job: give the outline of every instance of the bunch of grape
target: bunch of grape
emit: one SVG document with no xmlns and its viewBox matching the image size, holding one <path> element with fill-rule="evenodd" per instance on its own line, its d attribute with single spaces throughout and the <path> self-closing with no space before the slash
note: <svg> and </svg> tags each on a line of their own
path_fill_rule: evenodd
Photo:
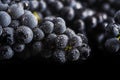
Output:
<svg viewBox="0 0 120 80">
<path fill-rule="evenodd" d="M 44 16 L 45 18 L 43 19 L 43 15 L 41 15 L 45 12 L 46 8 L 46 4 L 43 0 L 37 1 L 27 1 L 29 0 L 23 1 L 25 0 L 19 1 L 14 1 L 8 0 L 4 1 L 1 0 L 0 3 L 0 59 L 2 60 L 6 59 L 10 59 L 14 56 L 25 58 L 26 58 L 39 54 L 43 57 L 48 58 L 52 58 L 59 62 L 64 63 L 67 61 L 73 61 L 82 60 L 86 60 L 90 55 L 91 48 L 88 46 L 88 42 L 87 37 L 83 34 L 80 33 L 76 34 L 73 30 L 66 26 L 67 23 L 65 22 L 63 18 L 59 17 L 52 16 L 46 17 L 46 15 Z M 46 0 L 46 2 L 49 2 L 49 0 L 48 1 Z"/>
<path fill-rule="evenodd" d="M 55 60 L 56 61 L 63 63 L 67 61 L 69 61 L 86 60 L 90 54 L 91 49 L 88 45 L 89 43 L 93 50 L 99 49 L 105 52 L 106 51 L 113 53 L 119 52 L 120 48 L 120 41 L 119 43 L 120 35 L 120 26 L 119 28 L 120 23 L 119 19 L 120 13 L 119 9 L 120 7 L 120 1 L 118 0 L 0 0 L 0 59 L 2 60 L 6 59 L 10 59 L 14 56 L 15 57 L 20 57 L 25 59 L 30 57 L 41 54 L 40 55 L 45 58 L 51 58 Z M 116 13 L 117 10 L 118 12 Z"/>
<path fill-rule="evenodd" d="M 120 15 L 120 11 L 116 12 L 116 13 L 114 17 L 114 22 L 107 25 L 106 28 L 106 32 L 105 36 L 106 34 L 105 48 L 106 48 L 108 52 L 115 53 L 117 53 L 120 49 L 120 40 L 119 42 L 120 38 L 120 25 L 119 27 L 120 23 L 120 18 L 119 20 Z"/>
<path fill-rule="evenodd" d="M 33 33 L 32 29 L 36 27 L 37 27 L 38 23 L 38 21 L 34 15 L 33 15 L 31 11 L 24 10 L 24 8 L 21 3 L 9 4 L 9 6 L 6 2 L 7 7 L 6 9 L 4 3 L 2 3 L 0 4 L 3 5 L 0 10 L 0 59 L 8 59 L 12 58 L 15 53 L 18 52 L 18 53 L 23 51 L 25 48 L 26 44 L 29 44 L 33 39 L 34 34 Z"/>
<path fill-rule="evenodd" d="M 46 17 L 43 23 L 40 27 L 44 32 L 45 34 L 45 38 L 43 42 L 44 46 L 43 44 L 43 53 L 41 53 L 41 55 L 47 58 L 49 57 L 53 57 L 56 60 L 64 63 L 65 62 L 68 60 L 69 61 L 75 61 L 80 59 L 82 60 L 86 60 L 90 55 L 90 51 L 91 51 L 89 46 L 88 45 L 88 41 L 85 35 L 81 34 L 82 33 L 76 34 L 75 33 L 72 29 L 66 27 L 66 23 L 65 22 L 62 18 L 58 17 L 54 18 L 55 17 L 49 18 L 51 17 Z M 46 52 L 50 52 L 46 54 L 45 54 Z"/>
</svg>

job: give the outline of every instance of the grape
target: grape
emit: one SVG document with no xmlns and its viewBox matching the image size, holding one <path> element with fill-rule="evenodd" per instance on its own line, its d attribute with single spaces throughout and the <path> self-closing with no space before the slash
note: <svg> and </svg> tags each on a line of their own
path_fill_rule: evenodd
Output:
<svg viewBox="0 0 120 80">
<path fill-rule="evenodd" d="M 109 24 L 108 24 L 106 28 L 106 32 L 112 36 L 114 36 L 114 37 L 118 35 L 119 33 L 118 25 L 117 25 L 113 23 Z"/>
<path fill-rule="evenodd" d="M 30 9 L 31 10 L 33 11 L 34 10 L 38 9 L 39 5 L 39 2 L 36 0 L 32 1 L 29 1 Z"/>
<path fill-rule="evenodd" d="M 88 44 L 88 40 L 86 36 L 83 34 L 78 33 L 77 35 L 81 37 L 82 41 L 82 43 L 84 43 Z"/>
<path fill-rule="evenodd" d="M 65 26 L 66 24 L 64 19 L 60 17 L 55 17 L 57 18 L 53 19 L 53 22 L 56 23 L 63 23 Z"/>
<path fill-rule="evenodd" d="M 17 34 L 15 34 L 17 39 L 19 43 L 23 43 L 27 44 L 31 42 L 33 38 L 33 33 L 31 29 L 29 27 L 25 26 L 21 26 L 17 28 L 16 33 Z"/>
<path fill-rule="evenodd" d="M 68 39 L 70 39 L 65 35 L 58 35 L 55 40 L 56 46 L 58 48 L 65 48 L 66 47 L 68 43 Z"/>
<path fill-rule="evenodd" d="M 86 60 L 90 55 L 91 50 L 89 46 L 86 44 L 82 44 L 82 46 L 80 47 L 78 47 L 78 49 L 81 55 L 80 56 L 81 61 L 82 60 Z"/>
<path fill-rule="evenodd" d="M 34 40 L 42 40 L 45 36 L 44 32 L 39 28 L 34 28 L 33 31 L 34 35 L 32 36 L 34 36 Z"/>
<path fill-rule="evenodd" d="M 0 0 L 3 2 L 1 3 L 8 4 L 12 1 L 10 0 Z"/>
<path fill-rule="evenodd" d="M 89 29 L 91 28 L 95 28 L 97 25 L 97 19 L 94 17 L 88 17 L 85 19 L 86 25 L 87 27 L 88 25 Z"/>
<path fill-rule="evenodd" d="M 46 45 L 50 48 L 54 48 L 56 46 L 55 41 L 55 40 L 57 36 L 56 34 L 52 33 L 53 34 L 49 34 L 46 38 Z"/>
<path fill-rule="evenodd" d="M 70 45 L 75 48 L 76 47 L 78 47 L 82 45 L 82 41 L 81 37 L 76 35 L 77 36 L 72 37 L 69 41 L 69 45 Z"/>
<path fill-rule="evenodd" d="M 39 3 L 39 10 L 42 12 L 46 10 L 47 6 L 45 2 L 43 1 L 45 0 L 40 0 Z"/>
<path fill-rule="evenodd" d="M 70 50 L 67 56 L 70 61 L 75 61 L 79 59 L 80 55 L 80 53 L 78 49 L 73 49 L 71 50 Z"/>
<path fill-rule="evenodd" d="M 75 35 L 75 33 L 72 29 L 68 28 L 67 28 L 65 32 L 66 35 L 70 38 L 74 37 Z"/>
<path fill-rule="evenodd" d="M 63 8 L 62 8 L 61 12 L 61 16 L 65 18 L 64 19 L 68 20 L 69 21 L 73 20 L 73 19 L 75 15 L 74 9 L 70 7 L 65 7 Z"/>
<path fill-rule="evenodd" d="M 41 27 L 46 34 L 49 34 L 53 32 L 54 28 L 54 24 L 53 23 L 49 21 L 45 21 L 42 25 Z"/>
<path fill-rule="evenodd" d="M 115 22 L 120 24 L 120 11 L 117 11 L 114 17 Z"/>
<path fill-rule="evenodd" d="M 1 47 L 0 48 L 0 59 L 4 60 L 5 59 L 11 59 L 13 57 L 14 53 L 10 46 L 3 46 Z"/>
<path fill-rule="evenodd" d="M 31 28 L 32 29 L 36 27 L 37 27 L 38 23 L 38 21 L 34 15 L 29 11 L 26 11 L 24 15 L 22 17 L 22 24 Z"/>
<path fill-rule="evenodd" d="M 84 21 L 79 19 L 80 20 L 78 20 L 74 22 L 74 26 L 72 28 L 78 33 L 84 33 L 86 28 L 85 29 L 85 25 Z"/>
<path fill-rule="evenodd" d="M 54 55 L 53 56 L 55 60 L 61 63 L 65 63 L 66 61 L 66 59 L 65 52 L 61 50 L 55 50 Z"/>
<path fill-rule="evenodd" d="M 108 39 L 105 43 L 105 46 L 107 50 L 108 51 L 112 53 L 113 53 L 117 52 L 120 48 L 120 45 L 118 39 L 114 38 L 110 38 L 112 39 Z"/>
<path fill-rule="evenodd" d="M 44 20 L 45 21 L 51 21 L 51 22 L 55 19 L 57 19 L 53 16 L 47 16 L 49 17 L 45 17 Z"/>
<path fill-rule="evenodd" d="M 20 4 L 14 4 L 10 6 L 8 10 L 8 11 L 12 17 L 13 19 L 17 19 L 21 17 L 24 13 L 24 10 L 22 5 Z"/>
<path fill-rule="evenodd" d="M 13 49 L 14 51 L 19 53 L 23 51 L 25 48 L 25 44 L 19 44 L 17 43 L 13 45 Z"/>
<path fill-rule="evenodd" d="M 0 11 L 0 25 L 4 27 L 7 27 L 11 22 L 11 17 L 8 13 L 4 11 Z"/>
<path fill-rule="evenodd" d="M 20 23 L 20 21 L 18 20 L 12 20 L 11 25 L 10 23 L 10 27 L 11 27 L 15 29 L 17 29 L 19 27 Z"/>
<path fill-rule="evenodd" d="M 54 28 L 55 26 L 54 31 L 56 34 L 61 34 L 65 32 L 66 30 L 66 25 L 63 23 L 58 22 L 54 24 Z"/>
<path fill-rule="evenodd" d="M 7 4 L 5 4 L 0 1 L 0 11 L 4 11 L 8 9 L 9 5 Z"/>
<path fill-rule="evenodd" d="M 59 1 L 55 1 L 51 3 L 51 6 L 56 10 L 54 11 L 58 12 L 63 8 L 63 4 Z"/>
<path fill-rule="evenodd" d="M 3 32 L 0 38 L 0 41 L 4 44 L 10 45 L 14 44 L 14 29 L 10 27 L 5 27 L 7 28 L 3 28 Z"/>
</svg>

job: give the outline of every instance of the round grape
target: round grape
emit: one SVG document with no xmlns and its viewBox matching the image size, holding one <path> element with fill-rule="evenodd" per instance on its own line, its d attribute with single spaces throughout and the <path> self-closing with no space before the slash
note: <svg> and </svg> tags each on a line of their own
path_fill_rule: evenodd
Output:
<svg viewBox="0 0 120 80">
<path fill-rule="evenodd" d="M 65 48 L 67 46 L 69 38 L 65 35 L 58 35 L 55 40 L 56 47 L 59 48 Z"/>
<path fill-rule="evenodd" d="M 4 27 L 6 27 L 11 23 L 11 19 L 10 15 L 6 12 L 4 11 L 0 11 L 0 25 Z"/>
<path fill-rule="evenodd" d="M 17 28 L 16 33 L 16 37 L 18 42 L 27 44 L 31 42 L 33 38 L 33 33 L 31 29 L 29 27 L 25 26 L 21 26 Z"/>
</svg>

